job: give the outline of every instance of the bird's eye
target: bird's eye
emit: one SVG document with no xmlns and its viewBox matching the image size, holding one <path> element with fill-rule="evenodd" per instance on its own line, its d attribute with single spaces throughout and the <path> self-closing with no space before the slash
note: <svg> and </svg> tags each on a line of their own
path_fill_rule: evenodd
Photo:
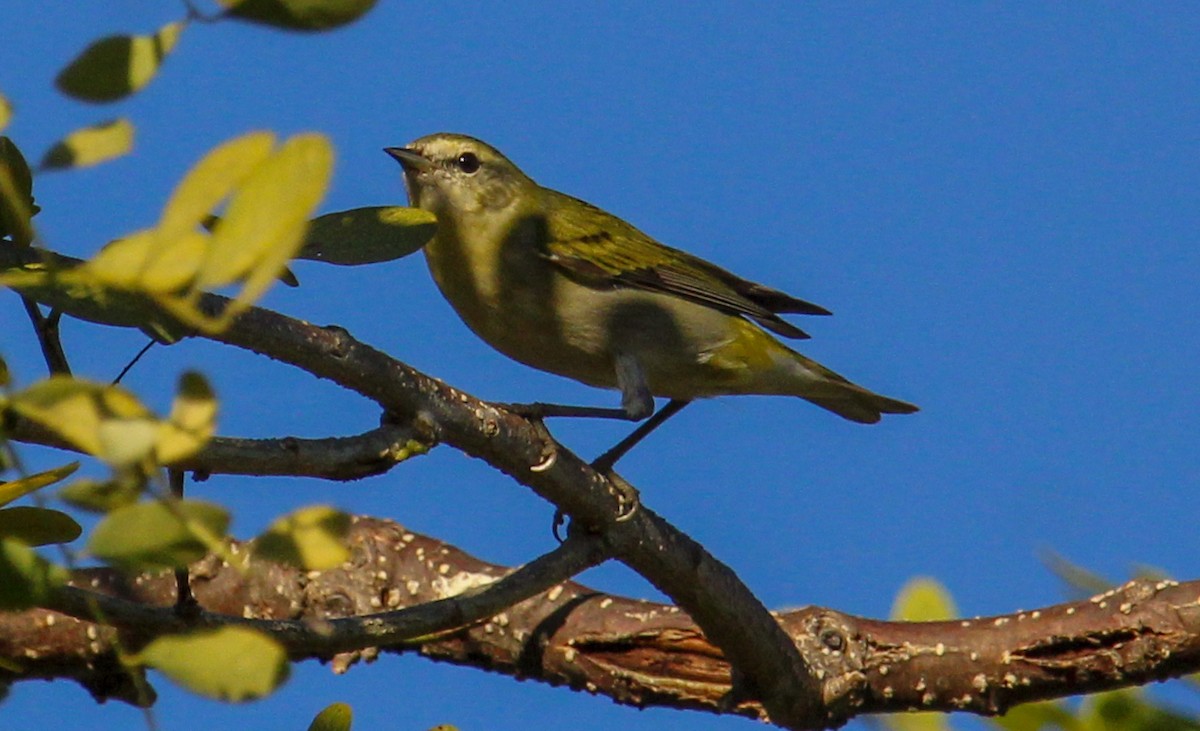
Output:
<svg viewBox="0 0 1200 731">
<path fill-rule="evenodd" d="M 464 152 L 457 157 L 456 163 L 460 170 L 466 174 L 473 174 L 479 170 L 481 164 L 479 159 L 474 153 L 468 152 Z"/>
</svg>

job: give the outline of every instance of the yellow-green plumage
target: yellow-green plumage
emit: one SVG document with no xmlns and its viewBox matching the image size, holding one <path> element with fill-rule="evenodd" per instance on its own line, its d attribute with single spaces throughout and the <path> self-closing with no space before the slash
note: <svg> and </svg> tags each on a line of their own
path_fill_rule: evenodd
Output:
<svg viewBox="0 0 1200 731">
<path fill-rule="evenodd" d="M 539 186 L 497 151 L 479 140 L 460 135 L 436 134 L 388 151 L 404 164 L 411 203 L 434 213 L 440 222 L 436 236 L 425 248 L 428 265 L 439 288 L 470 328 L 493 347 L 524 364 L 600 387 L 620 389 L 618 361 L 656 396 L 684 400 L 730 394 L 778 394 L 799 396 L 853 421 L 878 422 L 881 413 L 912 413 L 917 407 L 865 390 L 778 342 L 763 327 L 788 337 L 808 337 L 778 313 L 829 314 L 825 309 L 736 276 L 690 254 L 664 246 L 626 222 L 580 200 Z"/>
</svg>

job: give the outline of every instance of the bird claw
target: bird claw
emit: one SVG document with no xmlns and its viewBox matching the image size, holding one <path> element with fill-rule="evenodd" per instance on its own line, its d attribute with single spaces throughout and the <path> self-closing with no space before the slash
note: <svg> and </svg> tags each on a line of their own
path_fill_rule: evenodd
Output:
<svg viewBox="0 0 1200 731">
<path fill-rule="evenodd" d="M 615 521 L 619 523 L 632 519 L 637 512 L 640 505 L 640 496 L 636 488 L 615 473 L 606 472 L 608 479 L 611 493 L 618 499 L 618 510 Z"/>
</svg>

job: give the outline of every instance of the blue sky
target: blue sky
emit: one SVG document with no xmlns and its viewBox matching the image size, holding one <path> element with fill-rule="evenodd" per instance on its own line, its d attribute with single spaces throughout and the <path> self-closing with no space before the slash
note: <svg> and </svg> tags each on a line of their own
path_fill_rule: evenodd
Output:
<svg viewBox="0 0 1200 731">
<path fill-rule="evenodd" d="M 95 169 L 39 177 L 40 229 L 49 247 L 79 255 L 155 220 L 173 182 L 211 146 L 250 129 L 323 131 L 338 148 L 335 182 L 322 210 L 404 202 L 397 165 L 379 150 L 436 131 L 465 132 L 492 142 L 539 182 L 601 205 L 662 240 L 833 310 L 836 317 L 801 322 L 814 337 L 799 349 L 870 388 L 920 404 L 922 412 L 864 428 L 795 399 L 723 398 L 692 406 L 621 463 L 643 500 L 728 562 L 772 608 L 815 603 L 870 616 L 886 616 L 896 590 L 915 574 L 942 579 L 968 616 L 1060 602 L 1064 589 L 1038 558 L 1048 548 L 1114 579 L 1145 563 L 1187 579 L 1200 575 L 1193 535 L 1200 452 L 1197 431 L 1200 295 L 1200 13 L 1191 5 L 935 3 L 924 4 L 544 3 L 414 4 L 384 0 L 363 22 L 335 33 L 304 37 L 230 23 L 190 27 L 156 81 L 133 99 L 103 108 L 71 102 L 52 91 L 53 74 L 91 40 L 111 32 L 149 32 L 184 12 L 170 3 L 8 3 L 1 90 L 17 107 L 9 133 L 32 159 L 73 128 L 121 114 L 139 125 L 135 154 Z M 585 695 L 406 657 L 387 656 L 340 678 L 310 661 L 271 699 L 236 708 L 199 700 L 158 682 L 160 728 L 298 729 L 330 701 L 351 702 L 361 728 L 423 729 L 446 721 L 462 728 L 687 729 L 749 728 L 746 721 L 659 710 L 639 712 Z M 518 564 L 551 548 L 550 506 L 484 464 L 443 447 L 382 477 L 345 486 L 309 480 L 214 478 L 192 492 L 232 506 L 237 535 L 251 536 L 279 513 L 316 501 L 397 520 L 498 563 Z M 416 257 L 373 267 L 295 266 L 303 287 L 271 291 L 267 306 L 316 323 L 335 323 L 396 357 L 483 398 L 615 405 L 618 396 L 527 369 L 492 351 L 459 322 Z M 353 434 L 378 422 L 373 405 L 299 372 L 212 344 L 187 342 L 153 352 L 125 381 L 154 405 L 166 406 L 180 370 L 199 367 L 223 399 L 222 434 L 242 436 Z M 0 718 L 62 726 L 137 728 L 141 715 L 116 703 L 97 708 L 77 686 L 41 683 L 16 685 Z M 133 333 L 69 322 L 67 351 L 81 373 L 110 379 L 143 342 Z M 0 351 L 26 383 L 42 371 L 17 302 L 0 297 Z M 623 425 L 554 421 L 553 432 L 582 455 L 596 455 L 624 432 Z M 655 597 L 646 582 L 615 564 L 584 575 L 598 589 Z"/>
</svg>

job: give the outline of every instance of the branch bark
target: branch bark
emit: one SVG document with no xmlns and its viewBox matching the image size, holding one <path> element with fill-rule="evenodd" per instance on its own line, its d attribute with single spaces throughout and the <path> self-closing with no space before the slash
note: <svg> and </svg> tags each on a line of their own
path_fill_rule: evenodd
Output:
<svg viewBox="0 0 1200 731">
<path fill-rule="evenodd" d="M 335 672 L 346 672 L 357 660 L 388 652 L 419 652 L 427 657 L 587 691 L 636 707 L 661 706 L 763 718 L 766 710 L 756 700 L 734 697 L 730 662 L 689 616 L 672 606 L 605 594 L 562 578 L 601 558 L 596 537 L 574 536 L 570 545 L 517 572 L 481 561 L 458 549 L 387 521 L 359 518 L 350 533 L 353 558 L 338 570 L 314 573 L 252 560 L 250 572 L 240 573 L 212 557 L 192 566 L 194 592 L 204 612 L 197 623 L 259 623 L 285 642 L 293 657 L 330 661 Z M 823 696 L 847 704 L 849 715 L 917 709 L 997 714 L 1016 704 L 1138 684 L 1200 670 L 1200 582 L 1135 581 L 1090 599 L 1002 616 L 930 623 L 891 622 L 861 618 L 824 608 L 808 607 L 774 615 L 793 642 L 821 660 L 815 666 Z M 22 674 L 0 673 L 7 682 L 35 678 L 74 678 L 100 698 L 132 699 L 130 682 L 115 657 L 112 642 L 118 631 L 128 648 L 159 634 L 191 627 L 173 612 L 174 582 L 170 572 L 127 578 L 102 568 L 77 572 L 73 584 L 102 595 L 108 627 L 88 622 L 84 591 L 67 592 L 59 607 L 67 614 L 44 609 L 0 615 L 0 659 L 23 666 Z M 412 634 L 437 631 L 441 634 L 412 642 Z"/>
</svg>

